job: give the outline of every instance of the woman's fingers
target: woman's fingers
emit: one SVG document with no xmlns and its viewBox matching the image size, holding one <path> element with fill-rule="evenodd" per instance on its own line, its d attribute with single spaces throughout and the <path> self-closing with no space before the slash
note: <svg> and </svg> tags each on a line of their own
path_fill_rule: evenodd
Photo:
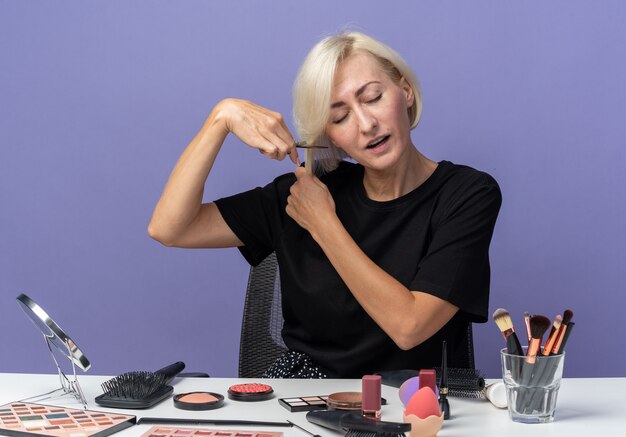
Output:
<svg viewBox="0 0 626 437">
<path fill-rule="evenodd" d="M 300 165 L 300 160 L 297 152 L 296 143 L 283 118 L 279 113 L 280 119 L 280 125 L 277 134 L 283 141 L 288 147 L 286 152 L 289 156 L 292 162 L 297 165 Z"/>
<path fill-rule="evenodd" d="M 271 159 L 282 160 L 288 155 L 293 162 L 299 164 L 299 159 L 295 147 L 295 142 L 281 114 L 267 109 L 245 100 L 230 99 L 229 103 L 233 109 L 228 124 L 229 130 L 245 143 L 252 147 L 257 149 L 265 156 Z"/>
</svg>

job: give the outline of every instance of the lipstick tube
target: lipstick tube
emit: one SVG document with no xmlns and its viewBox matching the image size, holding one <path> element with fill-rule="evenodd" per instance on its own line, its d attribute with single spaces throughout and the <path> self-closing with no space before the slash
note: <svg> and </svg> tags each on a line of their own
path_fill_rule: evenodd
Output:
<svg viewBox="0 0 626 437">
<path fill-rule="evenodd" d="M 376 420 L 380 420 L 381 416 L 381 375 L 365 375 L 362 379 L 362 415 L 365 417 Z"/>
</svg>

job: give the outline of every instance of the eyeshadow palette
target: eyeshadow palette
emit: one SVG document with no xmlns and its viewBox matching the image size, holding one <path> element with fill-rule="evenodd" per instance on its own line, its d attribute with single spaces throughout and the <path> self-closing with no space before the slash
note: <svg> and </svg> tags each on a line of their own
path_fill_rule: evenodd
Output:
<svg viewBox="0 0 626 437">
<path fill-rule="evenodd" d="M 0 407 L 0 435 L 13 436 L 47 436 L 70 437 L 101 437 L 110 435 L 135 424 L 136 420 L 135 416 L 120 414 L 116 414 L 87 410 L 75 409 L 23 402 L 13 402 Z"/>
<path fill-rule="evenodd" d="M 284 407 L 291 412 L 298 412 L 325 409 L 327 408 L 327 400 L 328 396 L 308 396 L 306 397 L 282 398 L 277 401 Z"/>
<path fill-rule="evenodd" d="M 283 398 L 278 399 L 279 404 L 281 405 L 291 412 L 298 412 L 320 410 L 324 410 L 328 408 L 328 396 L 307 396 L 305 397 Z M 386 398 L 381 398 L 381 404 L 386 405 L 387 403 Z M 360 409 L 360 399 L 359 402 L 357 409 Z"/>
<path fill-rule="evenodd" d="M 251 431 L 227 430 L 215 430 L 192 428 L 166 427 L 158 426 L 154 426 L 144 433 L 141 437 L 283 437 L 283 432 L 277 432 Z"/>
</svg>

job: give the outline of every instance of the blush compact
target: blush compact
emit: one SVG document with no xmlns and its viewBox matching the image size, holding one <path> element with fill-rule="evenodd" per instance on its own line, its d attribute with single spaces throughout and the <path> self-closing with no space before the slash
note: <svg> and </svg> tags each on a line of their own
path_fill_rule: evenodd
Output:
<svg viewBox="0 0 626 437">
<path fill-rule="evenodd" d="M 267 384 L 257 383 L 245 383 L 243 384 L 238 384 L 231 386 L 228 390 L 228 397 L 233 400 L 240 401 L 261 401 L 269 399 L 273 396 L 273 388 Z"/>
<path fill-rule="evenodd" d="M 224 397 L 223 395 L 217 393 L 207 392 L 190 392 L 176 395 L 173 401 L 176 408 L 195 411 L 208 410 L 219 408 L 223 405 Z"/>
</svg>

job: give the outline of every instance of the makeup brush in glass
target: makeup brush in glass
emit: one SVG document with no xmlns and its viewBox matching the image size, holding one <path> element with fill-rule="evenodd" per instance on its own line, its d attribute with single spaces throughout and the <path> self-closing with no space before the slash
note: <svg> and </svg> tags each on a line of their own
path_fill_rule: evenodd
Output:
<svg viewBox="0 0 626 437">
<path fill-rule="evenodd" d="M 561 324 L 563 319 L 561 315 L 557 315 L 554 321 L 550 332 L 547 338 L 544 346 L 541 352 L 545 357 L 550 354 L 555 343 L 557 339 Z"/>
<path fill-rule="evenodd" d="M 561 326 L 558 331 L 557 338 L 553 346 L 551 354 L 557 354 L 563 351 L 561 346 L 563 342 L 564 336 L 572 319 L 574 314 L 572 310 L 566 309 L 564 312 Z"/>
<path fill-rule="evenodd" d="M 507 345 L 508 354 L 523 355 L 523 350 L 514 329 L 512 321 L 509 313 L 506 309 L 500 308 L 493 313 L 493 319 L 502 333 Z"/>
<path fill-rule="evenodd" d="M 545 333 L 551 324 L 550 320 L 546 317 L 541 315 L 535 315 L 530 318 L 531 341 L 528 348 L 526 358 L 526 362 L 530 364 L 534 364 L 538 353 L 540 349 L 542 340 Z"/>
<path fill-rule="evenodd" d="M 531 338 L 530 325 L 530 315 L 528 312 L 524 312 L 524 318 L 526 329 L 528 342 L 530 342 Z"/>
</svg>

